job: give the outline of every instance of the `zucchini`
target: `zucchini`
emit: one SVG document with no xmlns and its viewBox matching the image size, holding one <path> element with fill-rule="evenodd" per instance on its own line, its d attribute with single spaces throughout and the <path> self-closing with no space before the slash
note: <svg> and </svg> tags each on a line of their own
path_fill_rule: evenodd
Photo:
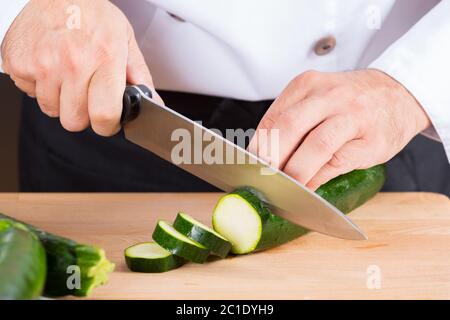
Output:
<svg viewBox="0 0 450 320">
<path fill-rule="evenodd" d="M 140 243 L 130 247 L 125 250 L 125 258 L 127 266 L 131 271 L 147 273 L 160 273 L 169 271 L 177 268 L 183 265 L 187 261 L 182 258 L 174 255 L 157 244 L 153 242 L 148 242 L 146 243 Z"/>
<path fill-rule="evenodd" d="M 107 282 L 109 273 L 113 271 L 114 265 L 106 257 L 103 249 L 88 245 L 80 244 L 72 240 L 48 233 L 33 226 L 24 223 L 2 214 L 0 214 L 0 219 L 6 219 L 10 221 L 22 223 L 24 225 L 39 238 L 44 247 L 47 261 L 47 277 L 44 292 L 44 296 L 55 297 L 70 295 L 82 297 L 90 295 L 93 289 L 98 286 Z M 73 273 L 70 268 L 74 266 L 78 266 L 80 273 L 80 286 L 68 287 L 68 281 Z"/>
<path fill-rule="evenodd" d="M 211 253 L 220 257 L 225 258 L 228 254 L 231 248 L 231 244 L 228 240 L 218 233 L 212 229 L 198 221 L 186 214 L 179 212 L 173 225 L 173 226 L 177 231 L 195 241 L 201 244 L 208 249 Z"/>
<path fill-rule="evenodd" d="M 380 191 L 385 181 L 385 177 L 386 173 L 384 165 L 379 165 L 377 166 L 363 170 L 356 170 L 335 178 L 320 187 L 316 192 L 320 196 L 344 213 L 349 213 L 369 200 Z"/>
<path fill-rule="evenodd" d="M 231 252 L 235 254 L 244 254 L 267 249 L 283 244 L 307 233 L 307 229 L 290 222 L 271 213 L 269 205 L 260 199 L 256 190 L 244 187 L 222 197 L 218 202 L 214 210 L 212 222 L 214 230 L 226 237 L 232 244 Z M 316 192 L 322 197 L 343 212 L 348 213 L 363 204 L 377 193 L 381 188 L 385 179 L 385 170 L 383 165 L 364 170 L 357 170 L 338 177 L 321 186 Z"/>
<path fill-rule="evenodd" d="M 207 259 L 209 254 L 209 250 L 201 244 L 191 239 L 190 239 L 173 228 L 173 226 L 168 223 L 164 221 L 158 221 L 158 222 L 153 234 L 153 240 L 166 250 L 176 255 L 195 263 L 204 263 Z"/>
<path fill-rule="evenodd" d="M 37 237 L 22 225 L 6 220 L 0 220 L 0 300 L 14 300 L 35 299 L 40 296 L 44 288 L 46 273 L 46 258 L 44 248 Z"/>
</svg>

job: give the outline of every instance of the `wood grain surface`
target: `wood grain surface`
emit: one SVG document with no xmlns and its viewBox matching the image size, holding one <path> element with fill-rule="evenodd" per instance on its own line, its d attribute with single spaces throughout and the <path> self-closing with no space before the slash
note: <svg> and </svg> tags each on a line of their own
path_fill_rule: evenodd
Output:
<svg viewBox="0 0 450 320">
<path fill-rule="evenodd" d="M 0 194 L 0 211 L 55 233 L 86 243 L 95 244 L 104 248 L 108 256 L 117 266 L 108 284 L 96 289 L 92 298 L 97 299 L 432 299 L 450 299 L 450 200 L 442 195 L 427 193 L 394 193 L 380 194 L 365 205 L 349 215 L 369 236 L 369 241 L 352 241 L 336 239 L 315 233 L 311 233 L 285 245 L 260 253 L 210 262 L 204 265 L 188 264 L 176 270 L 163 274 L 141 274 L 128 271 L 124 262 L 123 251 L 126 247 L 141 241 L 149 241 L 157 219 L 173 220 L 180 209 L 209 225 L 212 210 L 220 194 L 156 193 L 152 194 Z"/>
</svg>

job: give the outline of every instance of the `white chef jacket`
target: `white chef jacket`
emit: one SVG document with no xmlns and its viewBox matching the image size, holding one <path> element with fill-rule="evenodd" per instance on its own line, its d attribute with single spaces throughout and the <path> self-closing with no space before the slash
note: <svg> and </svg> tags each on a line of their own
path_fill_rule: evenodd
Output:
<svg viewBox="0 0 450 320">
<path fill-rule="evenodd" d="M 236 98 L 252 101 L 275 98 L 293 77 L 307 70 L 340 71 L 362 68 L 375 68 L 385 72 L 404 85 L 422 105 L 433 123 L 433 127 L 423 133 L 442 142 L 450 160 L 450 0 L 344 0 L 170 0 L 113 0 L 128 16 L 135 29 L 138 41 L 150 67 L 157 88 L 162 89 Z M 10 25 L 29 0 L 1 1 L 0 8 L 0 42 Z M 317 55 L 314 51 L 315 44 L 321 39 L 332 35 L 336 40 L 336 48 L 326 55 Z"/>
</svg>

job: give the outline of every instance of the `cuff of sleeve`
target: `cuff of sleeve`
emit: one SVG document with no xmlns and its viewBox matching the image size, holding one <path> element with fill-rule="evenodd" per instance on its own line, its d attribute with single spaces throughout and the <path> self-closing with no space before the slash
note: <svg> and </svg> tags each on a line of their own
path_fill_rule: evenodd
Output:
<svg viewBox="0 0 450 320">
<path fill-rule="evenodd" d="M 431 127 L 427 129 L 422 132 L 421 133 L 421 134 L 430 139 L 440 142 L 442 142 L 434 126 Z"/>
<path fill-rule="evenodd" d="M 15 19 L 20 13 L 29 1 L 30 0 L 15 0 L 13 1 L 5 1 L 1 4 L 0 19 L 0 45 L 2 44 L 5 36 Z M 0 72 L 3 72 L 2 67 L 2 57 L 0 51 Z"/>
<path fill-rule="evenodd" d="M 423 135 L 434 140 L 442 142 L 444 148 L 448 159 L 450 163 L 450 119 L 446 110 L 445 102 L 438 98 L 440 94 L 431 89 L 429 85 L 425 85 L 427 77 L 422 77 L 421 72 L 416 73 L 417 69 L 413 67 L 417 64 L 418 58 L 410 51 L 397 48 L 397 50 L 389 52 L 389 54 L 383 55 L 373 62 L 369 67 L 371 69 L 377 69 L 387 74 L 403 85 L 416 99 L 421 105 L 432 122 L 432 126 L 422 132 Z"/>
</svg>

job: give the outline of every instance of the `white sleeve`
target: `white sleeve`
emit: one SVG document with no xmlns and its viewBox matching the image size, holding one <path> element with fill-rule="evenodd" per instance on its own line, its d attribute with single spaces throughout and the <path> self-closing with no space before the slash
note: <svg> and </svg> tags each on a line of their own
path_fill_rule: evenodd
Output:
<svg viewBox="0 0 450 320">
<path fill-rule="evenodd" d="M 402 37 L 392 45 L 375 61 L 368 67 L 383 71 L 398 81 L 413 94 L 425 110 L 434 126 L 424 131 L 424 135 L 442 141 L 445 150 L 450 163 L 450 0 L 443 0 L 424 17 Z"/>
<path fill-rule="evenodd" d="M 2 44 L 7 32 L 17 16 L 18 16 L 28 2 L 30 0 L 2 0 L 0 4 L 0 45 Z M 2 63 L 1 51 L 0 54 L 0 72 L 2 71 L 1 67 Z"/>
</svg>

